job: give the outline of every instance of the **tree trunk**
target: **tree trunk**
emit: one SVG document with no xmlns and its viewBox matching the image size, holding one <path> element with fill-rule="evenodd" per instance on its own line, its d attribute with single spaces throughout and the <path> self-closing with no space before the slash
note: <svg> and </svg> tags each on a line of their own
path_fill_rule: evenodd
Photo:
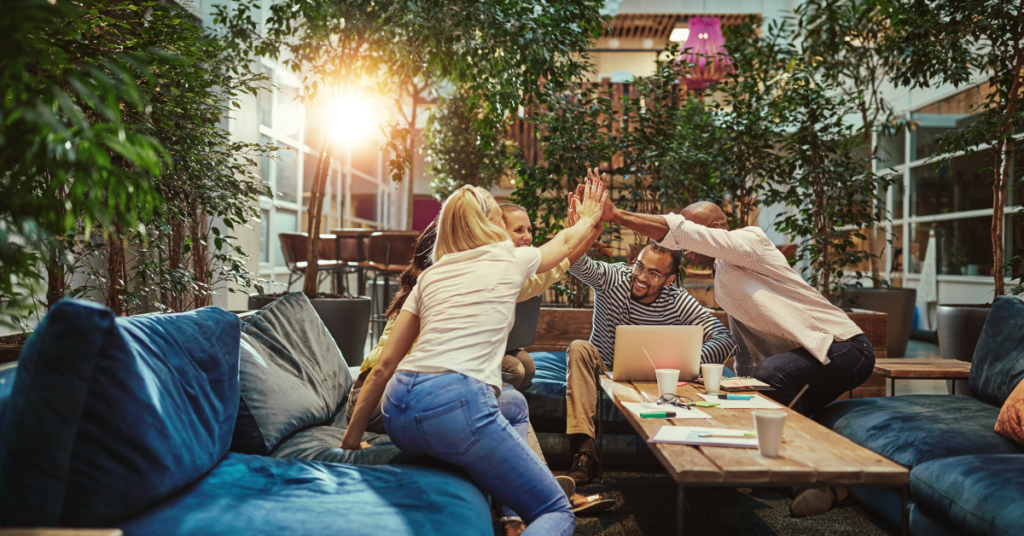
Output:
<svg viewBox="0 0 1024 536">
<path fill-rule="evenodd" d="M 880 272 L 881 274 L 880 255 L 877 245 L 877 228 L 874 221 L 876 209 L 875 200 L 873 196 L 869 203 L 869 207 L 872 218 L 866 233 L 866 247 L 870 254 L 869 261 L 872 283 L 873 288 L 881 288 Z M 863 142 L 865 147 L 866 167 L 866 173 L 873 173 L 872 159 L 873 155 L 871 140 L 871 134 L 873 125 L 868 125 L 868 114 L 866 109 L 861 109 L 864 127 Z"/>
<path fill-rule="evenodd" d="M 308 210 L 307 243 L 306 259 L 307 263 L 303 287 L 303 291 L 309 299 L 315 298 L 319 292 L 318 286 L 319 238 L 326 178 L 330 170 L 333 145 L 328 143 L 325 137 L 316 170 L 314 181 L 310 193 L 310 198 Z"/>
<path fill-rule="evenodd" d="M 47 288 L 46 296 L 47 304 L 47 308 L 51 307 L 64 296 L 66 270 L 62 261 L 61 256 L 63 252 L 63 242 L 60 240 L 56 240 L 51 248 L 48 249 L 46 256 Z"/>
<path fill-rule="evenodd" d="M 108 284 L 105 300 L 105 305 L 113 311 L 118 317 L 125 314 L 120 292 L 124 286 L 126 277 L 126 264 L 124 244 L 120 225 L 115 225 L 114 229 L 109 233 L 107 266 Z"/>
<path fill-rule="evenodd" d="M 171 272 L 182 269 L 182 262 L 185 230 L 184 229 L 184 222 L 178 217 L 172 217 L 170 224 L 170 234 L 168 248 L 168 262 L 167 267 Z M 181 288 L 172 288 L 166 297 L 165 302 L 172 311 L 179 312 L 186 310 L 184 304 Z M 177 280 L 172 277 L 171 281 Z"/>
<path fill-rule="evenodd" d="M 193 294 L 193 308 L 198 308 L 208 306 L 212 304 L 211 293 L 212 280 L 211 275 L 208 240 L 209 236 L 209 228 L 205 211 L 198 207 L 197 203 L 193 201 L 190 207 L 191 218 L 190 231 L 192 242 L 191 257 L 197 289 Z"/>
<path fill-rule="evenodd" d="M 406 217 L 405 230 L 413 230 L 414 204 L 414 179 L 415 159 L 414 154 L 417 138 L 416 124 L 417 118 L 417 111 L 416 94 L 412 94 L 412 103 L 411 118 L 409 124 L 409 140 L 407 148 L 407 153 L 409 157 L 409 176 L 406 187 L 407 198 L 406 209 Z"/>
<path fill-rule="evenodd" d="M 995 176 L 993 183 L 993 210 L 992 227 L 993 273 L 996 296 L 1005 295 L 1005 275 L 1003 237 L 1005 208 L 1012 160 L 1013 144 L 1007 142 L 1008 135 L 1012 132 L 1015 125 L 1008 121 L 1001 127 L 1001 137 L 995 148 L 996 156 Z M 1014 64 L 1012 70 L 1012 81 L 1007 100 L 1007 107 L 1004 113 L 1004 118 L 1013 118 L 1017 112 L 1016 102 L 1021 92 L 1022 74 L 1024 67 L 1024 50 L 1019 46 L 1014 46 Z M 1024 9 L 1024 0 L 1021 0 L 1019 10 Z"/>
</svg>

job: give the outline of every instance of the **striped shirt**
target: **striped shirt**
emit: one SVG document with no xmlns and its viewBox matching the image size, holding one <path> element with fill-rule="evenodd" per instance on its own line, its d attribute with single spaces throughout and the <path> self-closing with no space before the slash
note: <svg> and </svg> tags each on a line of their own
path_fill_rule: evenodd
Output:
<svg viewBox="0 0 1024 536">
<path fill-rule="evenodd" d="M 683 216 L 674 213 L 664 216 L 670 231 L 658 245 L 671 249 L 684 249 L 715 258 L 715 298 L 718 303 L 740 327 L 739 332 L 755 358 L 763 358 L 801 346 L 824 364 L 829 364 L 827 353 L 831 344 L 837 340 L 847 340 L 863 332 L 842 310 L 828 302 L 819 292 L 806 283 L 759 227 L 748 227 L 736 230 L 713 229 L 686 220 Z"/>
<path fill-rule="evenodd" d="M 625 263 L 609 264 L 583 256 L 570 268 L 570 272 L 592 288 L 595 294 L 594 303 L 593 326 L 590 342 L 596 346 L 602 359 L 609 369 L 613 366 L 616 330 L 619 325 L 698 325 L 704 328 L 703 343 L 701 354 L 701 363 L 722 363 L 737 349 L 737 344 L 728 330 L 687 292 L 672 286 L 665 286 L 652 304 L 644 304 L 630 299 L 632 269 Z"/>
</svg>

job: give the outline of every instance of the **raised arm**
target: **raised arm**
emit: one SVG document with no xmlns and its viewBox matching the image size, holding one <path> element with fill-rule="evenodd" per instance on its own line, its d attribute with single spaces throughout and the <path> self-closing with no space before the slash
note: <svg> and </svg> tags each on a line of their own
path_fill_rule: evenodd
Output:
<svg viewBox="0 0 1024 536">
<path fill-rule="evenodd" d="M 357 450 L 361 448 L 361 440 L 370 417 L 381 398 L 385 388 L 399 364 L 408 353 L 419 334 L 420 324 L 420 317 L 407 311 L 402 310 L 399 315 L 378 361 L 363 386 L 340 447 L 347 450 Z"/>
<path fill-rule="evenodd" d="M 582 202 L 577 200 L 575 209 L 580 219 L 574 225 L 561 231 L 550 240 L 538 248 L 541 254 L 541 262 L 537 270 L 538 274 L 549 271 L 571 255 L 580 247 L 587 244 L 586 240 L 594 229 L 600 222 L 603 207 L 608 195 L 601 181 L 587 181 L 585 192 Z"/>
</svg>

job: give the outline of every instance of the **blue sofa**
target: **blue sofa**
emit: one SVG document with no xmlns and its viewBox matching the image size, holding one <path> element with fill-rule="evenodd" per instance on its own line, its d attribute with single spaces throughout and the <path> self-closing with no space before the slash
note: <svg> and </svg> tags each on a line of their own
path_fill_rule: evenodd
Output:
<svg viewBox="0 0 1024 536">
<path fill-rule="evenodd" d="M 247 396 L 240 381 L 240 331 L 250 334 L 249 365 L 241 368 L 243 379 L 258 375 L 253 369 L 269 364 L 266 348 L 279 352 L 307 335 L 291 336 L 255 320 L 243 328 L 236 315 L 211 307 L 185 313 L 117 318 L 107 309 L 87 302 L 63 301 L 52 308 L 25 347 L 18 364 L 0 368 L 0 527 L 118 527 L 128 535 L 245 534 L 364 535 L 459 534 L 492 534 L 489 504 L 479 488 L 463 477 L 441 469 L 394 464 L 394 453 L 380 446 L 391 465 L 364 466 L 326 461 L 347 456 L 334 446 L 344 427 L 336 415 L 351 379 L 342 361 L 332 378 L 281 359 L 282 370 L 300 380 L 296 385 L 322 380 L 316 392 L 331 394 L 307 408 L 300 403 L 308 391 L 286 390 L 271 397 Z M 287 411 L 260 415 L 260 403 L 285 403 L 289 396 L 292 404 Z M 265 451 L 261 454 L 233 452 L 236 448 Z M 320 459 L 298 459 L 281 454 L 282 449 L 290 454 Z M 335 414 L 321 421 L 325 407 Z"/>
<path fill-rule="evenodd" d="M 977 345 L 969 381 L 972 396 L 921 395 L 838 401 L 824 408 L 814 416 L 815 420 L 857 443 L 910 468 L 910 533 L 916 535 L 1024 535 L 1024 447 L 995 433 L 994 427 L 1002 405 L 1016 385 L 1024 378 L 1024 300 L 1016 297 L 997 297 Z M 851 493 L 870 510 L 895 524 L 899 522 L 900 497 L 894 492 L 875 489 L 851 489 Z"/>
</svg>

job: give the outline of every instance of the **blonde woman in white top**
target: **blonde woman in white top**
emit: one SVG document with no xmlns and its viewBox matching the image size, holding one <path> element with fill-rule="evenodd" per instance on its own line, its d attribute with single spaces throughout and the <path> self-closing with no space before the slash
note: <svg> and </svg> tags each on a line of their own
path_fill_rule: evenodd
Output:
<svg viewBox="0 0 1024 536">
<path fill-rule="evenodd" d="M 345 449 L 358 449 L 367 420 L 382 395 L 386 431 L 399 448 L 413 454 L 425 454 L 462 467 L 472 479 L 506 508 L 503 516 L 518 515 L 527 523 L 523 535 L 570 535 L 576 523 L 568 499 L 547 468 L 526 444 L 527 402 L 517 390 L 502 390 L 499 366 L 513 318 L 515 301 L 524 282 L 536 273 L 553 269 L 579 247 L 599 221 L 606 194 L 601 183 L 588 183 L 582 203 L 576 208 L 581 220 L 539 248 L 515 248 L 503 228 L 499 206 L 485 190 L 467 185 L 451 195 L 442 208 L 434 254 L 434 264 L 420 275 L 399 316 L 377 364 L 366 381 L 341 446 Z"/>
</svg>

